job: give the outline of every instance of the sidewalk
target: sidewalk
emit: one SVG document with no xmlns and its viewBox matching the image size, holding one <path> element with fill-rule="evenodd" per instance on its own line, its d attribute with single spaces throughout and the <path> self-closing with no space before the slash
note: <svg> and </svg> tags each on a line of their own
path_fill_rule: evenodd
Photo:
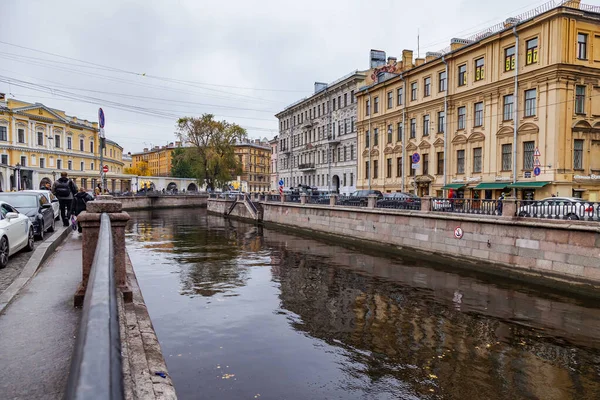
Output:
<svg viewBox="0 0 600 400">
<path fill-rule="evenodd" d="M 70 362 L 80 317 L 81 310 L 73 308 L 73 296 L 81 279 L 81 235 L 73 233 L 21 291 L 0 316 L 0 364 L 3 368 L 0 383 L 0 399 L 62 399 L 69 373 Z"/>
</svg>

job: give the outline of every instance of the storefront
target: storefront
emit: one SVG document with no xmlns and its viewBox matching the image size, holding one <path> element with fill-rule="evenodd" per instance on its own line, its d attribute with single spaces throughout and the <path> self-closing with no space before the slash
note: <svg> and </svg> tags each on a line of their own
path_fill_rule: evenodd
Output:
<svg viewBox="0 0 600 400">
<path fill-rule="evenodd" d="M 472 189 L 472 197 L 481 199 L 490 200 L 498 199 L 503 192 L 506 194 L 509 183 L 505 182 L 490 182 L 488 183 L 481 183 Z"/>
<path fill-rule="evenodd" d="M 517 198 L 524 200 L 534 200 L 546 197 L 550 197 L 547 191 L 542 189 L 551 183 L 547 181 L 542 181 L 540 182 L 518 182 L 508 185 L 508 188 L 517 190 Z"/>
<path fill-rule="evenodd" d="M 442 187 L 442 190 L 448 191 L 447 198 L 464 198 L 465 190 L 466 185 L 463 183 L 452 183 L 446 185 Z"/>
</svg>

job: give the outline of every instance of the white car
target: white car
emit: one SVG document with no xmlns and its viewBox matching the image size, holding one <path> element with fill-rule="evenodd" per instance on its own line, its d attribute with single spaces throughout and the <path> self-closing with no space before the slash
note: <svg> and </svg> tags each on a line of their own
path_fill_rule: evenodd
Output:
<svg viewBox="0 0 600 400">
<path fill-rule="evenodd" d="M 7 267 L 9 256 L 13 255 L 23 248 L 30 252 L 34 249 L 34 229 L 29 217 L 20 213 L 8 203 L 0 201 L 0 269 Z"/>
<path fill-rule="evenodd" d="M 568 197 L 550 197 L 535 201 L 522 201 L 523 205 L 518 209 L 518 217 L 531 217 L 555 219 L 580 220 L 596 220 L 600 219 L 600 209 L 597 203 L 590 203 L 578 198 Z"/>
<path fill-rule="evenodd" d="M 26 192 L 39 193 L 44 195 L 52 206 L 53 211 L 55 220 L 58 220 L 60 217 L 60 210 L 58 198 L 50 191 L 48 190 L 26 190 L 23 192 Z"/>
</svg>

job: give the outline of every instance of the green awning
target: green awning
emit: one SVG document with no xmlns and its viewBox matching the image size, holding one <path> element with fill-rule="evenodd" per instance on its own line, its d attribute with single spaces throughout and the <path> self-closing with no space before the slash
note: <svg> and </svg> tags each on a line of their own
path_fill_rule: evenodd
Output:
<svg viewBox="0 0 600 400">
<path fill-rule="evenodd" d="M 442 187 L 443 190 L 451 190 L 449 189 L 456 190 L 461 189 L 465 187 L 465 184 L 461 183 L 457 183 L 455 184 L 448 184 Z"/>
<path fill-rule="evenodd" d="M 545 181 L 541 181 L 543 182 L 518 182 L 511 184 L 508 186 L 509 188 L 526 189 L 532 189 L 541 188 L 549 184 L 551 182 Z"/>
<path fill-rule="evenodd" d="M 472 189 L 479 190 L 486 190 L 499 189 L 503 189 L 505 188 L 510 184 L 506 182 L 502 183 L 481 183 Z"/>
</svg>

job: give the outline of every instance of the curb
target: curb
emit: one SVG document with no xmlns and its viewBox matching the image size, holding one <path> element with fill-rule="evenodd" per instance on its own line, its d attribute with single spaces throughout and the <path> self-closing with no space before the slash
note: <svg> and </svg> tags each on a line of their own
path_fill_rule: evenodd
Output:
<svg viewBox="0 0 600 400">
<path fill-rule="evenodd" d="M 37 245 L 32 255 L 19 275 L 5 291 L 0 296 L 0 316 L 18 293 L 31 279 L 43 264 L 55 251 L 58 247 L 67 237 L 71 231 L 71 227 L 64 227 L 56 227 L 57 232 L 53 237 Z"/>
</svg>

